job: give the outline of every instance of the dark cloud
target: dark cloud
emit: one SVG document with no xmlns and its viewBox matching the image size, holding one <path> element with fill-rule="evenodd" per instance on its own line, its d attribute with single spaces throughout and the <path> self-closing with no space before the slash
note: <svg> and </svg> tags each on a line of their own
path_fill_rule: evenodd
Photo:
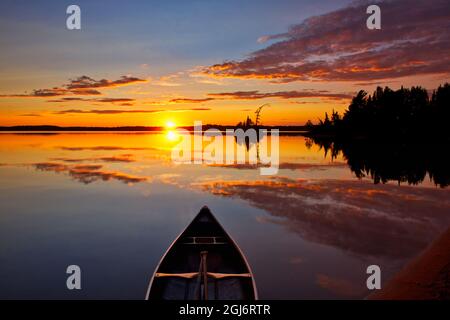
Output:
<svg viewBox="0 0 450 320">
<path fill-rule="evenodd" d="M 183 98 L 176 98 L 169 101 L 172 103 L 201 103 L 211 101 L 216 99 L 213 98 L 201 98 L 197 99 Z"/>
<path fill-rule="evenodd" d="M 73 109 L 69 109 L 67 110 L 63 110 L 55 112 L 53 113 L 56 114 L 60 115 L 69 114 L 104 114 L 102 115 L 108 114 L 112 115 L 116 114 L 135 113 L 152 113 L 161 112 L 165 110 L 87 110 Z"/>
<path fill-rule="evenodd" d="M 270 79 L 275 82 L 308 81 L 312 80 L 331 81 L 368 81 L 417 75 L 450 73 L 450 38 L 447 33 L 450 28 L 450 13 L 448 0 L 420 0 L 412 2 L 408 0 L 387 1 L 377 1 L 382 10 L 382 30 L 369 30 L 366 26 L 368 2 L 359 2 L 348 7 L 319 16 L 310 17 L 298 25 L 294 25 L 285 33 L 262 37 L 262 41 L 275 40 L 276 42 L 265 48 L 252 53 L 248 58 L 238 61 L 228 61 L 205 68 L 203 74 L 219 77 L 254 78 Z"/>
<path fill-rule="evenodd" d="M 212 109 L 208 108 L 190 108 L 188 109 L 184 109 L 166 110 L 158 109 L 136 110 L 124 110 L 120 109 L 98 110 L 94 109 L 92 110 L 70 109 L 58 111 L 54 112 L 54 114 L 62 115 L 67 114 L 90 114 L 113 115 L 117 114 L 136 113 L 153 113 L 170 112 L 174 112 L 197 111 L 208 111 Z"/>
<path fill-rule="evenodd" d="M 28 117 L 41 117 L 41 115 L 39 114 L 33 113 L 30 113 L 26 114 L 22 114 L 19 116 Z"/>
<path fill-rule="evenodd" d="M 70 95 L 98 95 L 102 94 L 98 91 L 93 89 L 84 89 L 70 90 L 63 88 L 56 87 L 51 89 L 38 89 L 34 90 L 30 93 L 20 94 L 14 94 L 0 95 L 0 98 L 30 98 L 41 97 L 45 98 L 52 97 Z"/>
<path fill-rule="evenodd" d="M 105 171 L 99 170 L 103 167 L 100 165 L 80 165 L 70 166 L 58 163 L 48 162 L 42 163 L 36 163 L 32 165 L 37 169 L 35 170 L 45 171 L 49 171 L 59 173 L 66 172 L 75 180 L 85 184 L 89 184 L 96 181 L 107 181 L 116 180 L 128 184 L 142 182 L 148 180 L 144 177 L 141 177 L 130 175 L 124 173 L 113 171 Z"/>
<path fill-rule="evenodd" d="M 50 89 L 36 89 L 31 92 L 32 93 L 0 95 L 0 97 L 8 98 L 13 97 L 51 97 L 71 95 L 99 95 L 102 93 L 96 89 L 116 87 L 133 84 L 147 81 L 147 80 L 134 77 L 124 76 L 121 77 L 117 80 L 108 80 L 106 79 L 96 80 L 87 76 L 83 76 L 70 80 L 70 82 L 59 87 L 54 87 Z M 79 100 L 75 98 L 74 101 Z M 111 98 L 106 98 L 107 100 Z"/>
<path fill-rule="evenodd" d="M 49 100 L 46 102 L 59 102 L 57 103 L 64 102 L 80 101 L 87 102 L 91 102 L 110 103 L 125 103 L 134 102 L 135 100 L 136 99 L 126 98 L 104 98 L 92 99 L 73 97 L 66 97 L 59 99 Z M 130 105 L 132 104 L 128 104 L 126 105 Z"/>
<path fill-rule="evenodd" d="M 106 79 L 96 80 L 90 77 L 84 75 L 75 79 L 71 79 L 69 83 L 65 86 L 69 89 L 82 89 L 103 88 L 107 88 L 128 85 L 142 82 L 146 82 L 147 80 L 134 77 L 126 76 L 122 76 L 117 80 L 110 80 Z"/>
<path fill-rule="evenodd" d="M 192 99 L 186 98 L 180 98 L 169 100 L 173 103 L 201 103 L 216 100 L 254 100 L 268 98 L 295 99 L 293 98 L 325 98 L 335 100 L 351 99 L 353 95 L 350 93 L 333 93 L 326 90 L 318 90 L 288 91 L 268 92 L 264 93 L 257 90 L 251 91 L 241 91 L 229 92 L 209 93 L 207 98 Z"/>
<path fill-rule="evenodd" d="M 401 259 L 413 257 L 426 247 L 434 238 L 440 232 L 450 224 L 450 191 L 441 189 L 387 185 L 374 185 L 369 182 L 337 180 L 297 180 L 280 177 L 272 180 L 254 181 L 222 181 L 200 184 L 200 188 L 211 193 L 228 197 L 237 197 L 247 201 L 252 205 L 270 213 L 274 218 L 267 217 L 267 221 L 283 225 L 290 230 L 297 233 L 307 240 L 339 248 L 361 256 Z"/>
<path fill-rule="evenodd" d="M 293 91 L 283 91 L 267 93 L 261 93 L 256 90 L 254 91 L 242 91 L 219 93 L 210 93 L 209 96 L 220 98 L 234 99 L 251 100 L 269 98 L 280 98 L 284 99 L 301 98 L 318 98 L 341 99 L 350 99 L 354 95 L 347 93 L 331 93 L 326 90 L 315 90 Z"/>
</svg>

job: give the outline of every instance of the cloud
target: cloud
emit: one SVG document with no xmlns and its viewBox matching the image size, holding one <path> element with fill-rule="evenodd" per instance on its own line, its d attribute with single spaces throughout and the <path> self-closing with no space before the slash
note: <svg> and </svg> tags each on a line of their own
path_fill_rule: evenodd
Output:
<svg viewBox="0 0 450 320">
<path fill-rule="evenodd" d="M 29 117 L 41 117 L 41 115 L 39 114 L 33 113 L 30 113 L 26 114 L 21 114 L 18 116 Z"/>
<path fill-rule="evenodd" d="M 382 11 L 382 30 L 369 30 L 366 26 L 368 2 L 361 2 L 323 15 L 310 17 L 299 24 L 291 26 L 287 32 L 260 38 L 260 42 L 276 40 L 273 44 L 252 53 L 246 59 L 227 61 L 204 68 L 202 74 L 217 77 L 268 79 L 273 82 L 309 81 L 313 80 L 326 81 L 370 81 L 380 79 L 389 79 L 407 76 L 450 73 L 450 38 L 447 33 L 450 28 L 450 13 L 448 0 L 419 0 L 412 3 L 408 0 L 386 1 L 377 2 Z"/>
<path fill-rule="evenodd" d="M 78 89 L 70 90 L 63 88 L 57 87 L 49 89 L 35 89 L 31 93 L 17 94 L 12 94 L 0 95 L 0 98 L 32 98 L 41 97 L 45 98 L 52 97 L 70 95 L 102 95 L 99 91 L 92 89 Z"/>
<path fill-rule="evenodd" d="M 70 109 L 57 111 L 52 114 L 62 115 L 69 114 L 90 114 L 111 115 L 131 113 L 154 113 L 171 112 L 175 112 L 198 111 L 208 111 L 212 109 L 208 108 L 190 108 L 188 109 L 183 109 L 165 110 L 159 109 L 137 110 L 123 110 L 119 109 L 99 110 L 95 110 L 97 109 L 92 110 Z"/>
<path fill-rule="evenodd" d="M 267 93 L 261 93 L 256 90 L 254 91 L 239 91 L 233 92 L 215 93 L 211 93 L 207 95 L 219 98 L 235 99 L 250 100 L 262 99 L 267 98 L 279 98 L 283 99 L 302 98 L 317 98 L 344 99 L 348 99 L 352 98 L 353 94 L 341 93 L 332 93 L 326 90 L 315 90 L 293 91 L 283 91 Z"/>
<path fill-rule="evenodd" d="M 111 103 L 123 103 L 134 102 L 135 100 L 136 99 L 128 98 L 108 98 L 90 99 L 74 97 L 66 97 L 59 99 L 49 100 L 46 102 L 59 102 L 57 103 L 64 102 L 70 102 L 77 101 L 90 102 Z"/>
<path fill-rule="evenodd" d="M 106 88 L 122 86 L 139 83 L 143 82 L 147 82 L 147 80 L 134 77 L 126 76 L 122 76 L 117 80 L 110 80 L 106 79 L 96 80 L 90 77 L 83 75 L 83 76 L 70 80 L 69 84 L 65 85 L 69 90 L 76 89 L 85 89 L 102 88 Z"/>
<path fill-rule="evenodd" d="M 183 72 L 182 72 L 174 74 L 165 76 L 159 78 L 159 80 L 152 81 L 152 83 L 150 84 L 154 85 L 166 87 L 176 87 L 181 86 L 181 84 L 177 82 L 183 74 Z"/>
<path fill-rule="evenodd" d="M 265 35 L 267 36 L 262 36 L 257 39 L 257 42 L 260 43 L 264 43 L 270 40 L 271 40 L 271 36 L 269 35 Z"/>
<path fill-rule="evenodd" d="M 195 111 L 208 111 L 213 110 L 210 108 L 202 107 L 199 107 L 195 108 L 181 109 L 167 110 L 165 111 L 172 112 L 178 112 Z"/>
<path fill-rule="evenodd" d="M 96 89 L 109 88 L 123 86 L 147 81 L 147 80 L 134 77 L 124 76 L 121 77 L 117 80 L 109 80 L 105 79 L 97 80 L 84 75 L 75 79 L 69 80 L 69 83 L 61 85 L 60 87 L 55 87 L 48 89 L 34 89 L 31 93 L 17 94 L 12 94 L 0 95 L 0 98 L 8 98 L 17 97 L 15 98 L 51 97 L 71 95 L 101 95 L 101 92 Z"/>
<path fill-rule="evenodd" d="M 70 166 L 58 163 L 48 162 L 38 163 L 33 164 L 36 170 L 45 171 L 49 171 L 58 173 L 67 172 L 73 179 L 77 181 L 85 184 L 89 184 L 96 181 L 105 181 L 116 180 L 127 184 L 131 184 L 146 181 L 148 178 L 130 175 L 123 173 L 115 171 L 105 171 L 99 170 L 103 167 L 100 165 L 80 165 Z"/>
<path fill-rule="evenodd" d="M 213 98 L 201 98 L 197 99 L 183 98 L 174 98 L 176 99 L 172 99 L 168 102 L 173 103 L 201 103 L 211 101 L 216 99 Z"/>
<path fill-rule="evenodd" d="M 63 110 L 55 112 L 53 113 L 58 115 L 71 114 L 93 114 L 112 115 L 116 114 L 135 113 L 153 113 L 162 112 L 165 110 L 87 110 L 73 109 L 69 109 L 67 110 Z"/>
<path fill-rule="evenodd" d="M 253 206 L 264 210 L 274 217 L 266 220 L 281 225 L 289 230 L 298 234 L 304 239 L 338 248 L 367 258 L 374 257 L 378 258 L 405 259 L 415 256 L 431 242 L 435 236 L 450 224 L 450 203 L 449 190 L 389 185 L 374 185 L 370 182 L 338 180 L 301 180 L 280 177 L 269 180 L 255 181 L 218 181 L 193 184 L 203 190 L 226 197 L 236 197 L 246 201 Z"/>
<path fill-rule="evenodd" d="M 251 91 L 238 91 L 232 92 L 210 93 L 208 94 L 209 98 L 178 98 L 170 100 L 171 103 L 202 103 L 215 100 L 253 100 L 269 98 L 292 99 L 297 98 L 325 98 L 335 100 L 351 99 L 353 95 L 349 93 L 332 93 L 327 90 L 323 90 L 283 91 L 262 93 L 257 90 Z"/>
</svg>

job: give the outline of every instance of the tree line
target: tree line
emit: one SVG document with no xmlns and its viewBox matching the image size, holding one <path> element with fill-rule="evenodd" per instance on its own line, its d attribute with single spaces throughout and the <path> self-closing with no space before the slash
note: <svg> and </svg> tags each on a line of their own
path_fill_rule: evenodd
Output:
<svg viewBox="0 0 450 320">
<path fill-rule="evenodd" d="M 317 125 L 308 120 L 307 125 L 310 135 L 319 135 L 340 138 L 379 138 L 388 137 L 392 139 L 417 138 L 425 138 L 430 137 L 435 138 L 450 139 L 450 83 L 445 83 L 432 92 L 430 97 L 427 90 L 419 86 L 394 90 L 388 87 L 383 88 L 378 87 L 371 96 L 364 90 L 359 91 L 353 98 L 349 106 L 342 115 L 333 110 L 331 114 L 325 113 L 324 119 L 319 119 Z"/>
</svg>

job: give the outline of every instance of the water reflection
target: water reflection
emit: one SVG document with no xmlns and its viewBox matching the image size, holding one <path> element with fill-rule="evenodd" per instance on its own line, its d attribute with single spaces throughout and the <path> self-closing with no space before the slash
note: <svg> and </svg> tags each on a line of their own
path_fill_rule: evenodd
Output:
<svg viewBox="0 0 450 320">
<path fill-rule="evenodd" d="M 374 183 L 385 183 L 392 181 L 414 185 L 420 184 L 425 180 L 427 176 L 438 186 L 443 188 L 450 185 L 450 146 L 445 144 L 437 145 L 432 143 L 428 144 L 414 144 L 408 143 L 402 144 L 398 143 L 386 144 L 351 141 L 334 141 L 322 138 L 315 138 L 306 140 L 306 145 L 310 147 L 314 144 L 319 145 L 324 151 L 325 155 L 330 154 L 333 159 L 342 153 L 352 172 L 359 178 L 369 176 L 373 179 Z"/>
<path fill-rule="evenodd" d="M 308 240 L 328 245 L 363 256 L 373 256 L 399 259 L 412 256 L 423 248 L 446 226 L 450 225 L 450 193 L 446 190 L 422 189 L 389 185 L 375 186 L 366 182 L 330 180 L 297 180 L 286 178 L 277 178 L 270 181 L 223 181 L 206 183 L 199 185 L 202 189 L 217 195 L 240 198 L 255 206 L 265 210 L 275 217 L 283 218 L 283 220 L 267 219 L 270 221 L 281 224 L 293 232 Z"/>
<path fill-rule="evenodd" d="M 37 169 L 35 170 L 45 171 L 49 171 L 57 173 L 66 172 L 71 177 L 75 180 L 84 184 L 89 184 L 96 181 L 107 181 L 116 180 L 124 183 L 130 185 L 134 183 L 142 182 L 147 180 L 147 178 L 135 176 L 127 174 L 121 172 L 107 171 L 103 171 L 101 170 L 103 166 L 99 165 L 80 165 L 70 166 L 58 163 L 51 163 L 47 162 L 45 163 L 36 163 L 32 165 Z"/>
<path fill-rule="evenodd" d="M 0 274 L 9 274 L 0 281 L 0 297 L 65 297 L 74 297 L 64 289 L 65 277 L 59 271 L 76 261 L 87 266 L 91 278 L 86 280 L 88 298 L 143 298 L 150 273 L 166 248 L 203 204 L 207 204 L 242 247 L 255 272 L 261 297 L 274 299 L 364 297 L 367 263 L 382 265 L 385 280 L 430 243 L 439 232 L 450 225 L 450 189 L 436 188 L 425 180 L 418 186 L 372 183 L 366 179 L 354 178 L 373 174 L 380 182 L 392 180 L 399 173 L 414 182 L 412 172 L 422 172 L 414 179 L 421 180 L 424 170 L 442 184 L 447 176 L 444 164 L 449 159 L 443 156 L 441 164 L 436 157 L 424 169 L 420 162 L 427 159 L 425 154 L 404 160 L 391 149 L 384 149 L 395 164 L 394 169 L 383 169 L 381 163 L 390 161 L 376 159 L 376 146 L 362 154 L 360 148 L 352 153 L 350 145 L 345 152 L 309 141 L 309 149 L 302 136 L 280 136 L 280 173 L 274 177 L 260 176 L 257 165 L 174 164 L 171 160 L 171 149 L 177 142 L 169 139 L 166 131 L 159 134 L 104 133 L 86 134 L 28 135 L 2 134 L 0 142 L 0 194 L 1 258 L 8 263 L 0 265 Z M 44 271 L 46 277 L 40 278 L 28 272 L 30 267 Z"/>
</svg>

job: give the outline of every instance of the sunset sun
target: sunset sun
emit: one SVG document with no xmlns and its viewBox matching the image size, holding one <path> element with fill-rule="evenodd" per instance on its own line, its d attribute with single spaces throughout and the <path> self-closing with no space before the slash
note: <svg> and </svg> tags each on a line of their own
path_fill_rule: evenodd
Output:
<svg viewBox="0 0 450 320">
<path fill-rule="evenodd" d="M 176 123 L 173 121 L 170 120 L 166 122 L 165 127 L 168 129 L 172 129 L 176 127 Z"/>
</svg>

